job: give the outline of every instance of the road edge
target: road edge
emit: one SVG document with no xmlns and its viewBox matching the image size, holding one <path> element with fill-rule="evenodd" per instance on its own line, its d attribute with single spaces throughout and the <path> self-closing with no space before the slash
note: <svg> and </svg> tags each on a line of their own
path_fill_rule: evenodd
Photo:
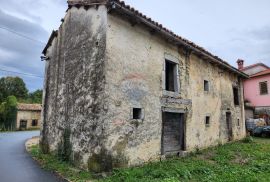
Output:
<svg viewBox="0 0 270 182">
<path fill-rule="evenodd" d="M 40 160 L 39 160 L 33 156 L 31 154 L 30 150 L 32 146 L 39 145 L 40 137 L 38 136 L 34 136 L 36 137 L 33 137 L 29 139 L 26 140 L 25 144 L 25 148 L 27 152 L 35 162 L 37 162 L 39 166 L 43 169 L 43 166 Z M 51 172 L 59 178 L 63 180 L 64 181 L 69 182 L 73 182 L 71 181 L 66 178 L 61 174 L 56 171 L 50 170 L 49 171 Z"/>
</svg>

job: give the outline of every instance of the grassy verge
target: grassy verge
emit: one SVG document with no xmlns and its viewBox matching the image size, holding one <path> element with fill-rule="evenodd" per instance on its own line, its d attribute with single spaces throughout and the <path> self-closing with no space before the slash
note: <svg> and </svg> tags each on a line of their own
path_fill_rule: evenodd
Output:
<svg viewBox="0 0 270 182">
<path fill-rule="evenodd" d="M 114 170 L 111 176 L 107 178 L 101 179 L 98 181 L 113 182 L 136 182 L 140 181 L 147 182 L 167 182 L 190 181 L 194 182 L 197 181 L 223 181 L 230 182 L 237 181 L 241 182 L 258 181 L 262 182 L 266 181 L 270 181 L 270 139 L 257 139 L 259 138 L 253 140 L 255 141 L 246 140 L 212 148 L 202 151 L 185 158 L 175 158 L 160 162 L 151 163 L 144 166 L 127 169 L 122 169 Z M 37 146 L 34 146 L 31 151 L 32 155 L 41 161 L 42 165 L 47 169 L 57 171 L 73 181 L 85 181 L 93 179 L 91 175 L 85 171 L 81 171 L 75 170 L 71 165 L 59 161 L 53 156 L 41 154 Z"/>
<path fill-rule="evenodd" d="M 36 146 L 32 146 L 30 150 L 31 155 L 38 161 L 44 169 L 51 171 L 53 171 L 59 174 L 65 178 L 71 181 L 78 182 L 84 182 L 88 181 L 92 179 L 91 175 L 89 172 L 80 170 L 75 168 L 70 164 L 69 163 L 58 160 L 58 158 L 52 155 L 44 154 L 42 154 L 38 145 L 34 145 Z"/>
</svg>

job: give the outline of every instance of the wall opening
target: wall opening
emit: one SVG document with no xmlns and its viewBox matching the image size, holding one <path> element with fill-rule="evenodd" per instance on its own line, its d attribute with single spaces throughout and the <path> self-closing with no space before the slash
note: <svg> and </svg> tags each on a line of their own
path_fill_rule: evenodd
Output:
<svg viewBox="0 0 270 182">
<path fill-rule="evenodd" d="M 38 126 L 38 120 L 32 120 L 32 126 Z"/>
<path fill-rule="evenodd" d="M 133 108 L 133 119 L 143 119 L 142 109 L 140 108 Z"/>
<path fill-rule="evenodd" d="M 177 64 L 167 60 L 165 62 L 165 72 L 166 80 L 165 78 L 166 89 L 167 91 L 176 92 L 177 90 Z"/>
<path fill-rule="evenodd" d="M 265 82 L 261 82 L 259 83 L 260 91 L 260 95 L 267 95 L 268 93 L 268 85 L 266 80 Z"/>
<path fill-rule="evenodd" d="M 228 141 L 232 141 L 233 140 L 232 125 L 232 117 L 231 112 L 226 112 L 226 119 L 227 131 Z"/>
<path fill-rule="evenodd" d="M 207 91 L 207 93 L 210 89 L 209 81 L 205 80 L 204 81 L 204 91 Z"/>
<path fill-rule="evenodd" d="M 240 104 L 239 99 L 239 89 L 237 87 L 233 87 L 233 90 L 234 102 L 235 105 L 239 105 Z"/>
<path fill-rule="evenodd" d="M 205 124 L 207 128 L 208 127 L 210 126 L 210 116 L 206 116 L 205 120 Z"/>
<path fill-rule="evenodd" d="M 27 128 L 27 120 L 20 120 L 20 125 L 19 129 L 22 130 L 28 129 Z"/>
</svg>

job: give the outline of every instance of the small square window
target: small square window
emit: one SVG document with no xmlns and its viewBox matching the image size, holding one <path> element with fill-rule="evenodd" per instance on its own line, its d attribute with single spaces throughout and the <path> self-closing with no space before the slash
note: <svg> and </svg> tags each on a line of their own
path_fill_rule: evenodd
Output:
<svg viewBox="0 0 270 182">
<path fill-rule="evenodd" d="M 38 126 L 38 120 L 32 120 L 32 126 Z"/>
<path fill-rule="evenodd" d="M 210 125 L 210 116 L 206 116 L 205 120 L 205 124 L 208 128 Z"/>
<path fill-rule="evenodd" d="M 210 89 L 209 85 L 209 81 L 205 80 L 204 81 L 204 91 L 207 91 L 207 93 Z"/>
<path fill-rule="evenodd" d="M 133 119 L 143 119 L 142 110 L 141 108 L 133 108 Z"/>
</svg>

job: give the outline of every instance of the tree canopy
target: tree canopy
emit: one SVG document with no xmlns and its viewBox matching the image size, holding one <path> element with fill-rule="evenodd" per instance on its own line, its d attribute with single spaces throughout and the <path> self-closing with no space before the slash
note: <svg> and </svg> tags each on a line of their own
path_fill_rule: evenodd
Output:
<svg viewBox="0 0 270 182">
<path fill-rule="evenodd" d="M 0 130 L 10 130 L 15 129 L 17 110 L 17 102 L 23 103 L 27 103 L 31 104 L 34 103 L 41 104 L 42 102 L 42 90 L 37 90 L 31 93 L 29 93 L 27 87 L 26 89 L 26 85 L 22 79 L 18 77 L 2 77 L 4 78 L 0 78 Z"/>
<path fill-rule="evenodd" d="M 3 102 L 7 97 L 12 95 L 19 99 L 27 98 L 28 94 L 28 90 L 24 82 L 21 78 L 17 77 L 4 77 L 0 79 L 0 102 Z"/>
<path fill-rule="evenodd" d="M 42 103 L 42 91 L 43 90 L 39 89 L 31 93 L 29 93 L 25 83 L 24 82 L 20 77 L 4 77 L 0 79 L 0 103 L 5 102 L 8 96 L 14 96 L 17 98 L 18 102 L 27 103 Z"/>
<path fill-rule="evenodd" d="M 0 130 L 5 129 L 3 130 L 10 129 L 15 129 L 16 120 L 17 110 L 17 100 L 15 96 L 8 96 L 6 99 L 6 101 L 1 103 L 0 108 Z"/>
<path fill-rule="evenodd" d="M 43 90 L 39 89 L 29 94 L 29 97 L 33 104 L 34 103 L 42 103 L 42 98 Z"/>
</svg>

